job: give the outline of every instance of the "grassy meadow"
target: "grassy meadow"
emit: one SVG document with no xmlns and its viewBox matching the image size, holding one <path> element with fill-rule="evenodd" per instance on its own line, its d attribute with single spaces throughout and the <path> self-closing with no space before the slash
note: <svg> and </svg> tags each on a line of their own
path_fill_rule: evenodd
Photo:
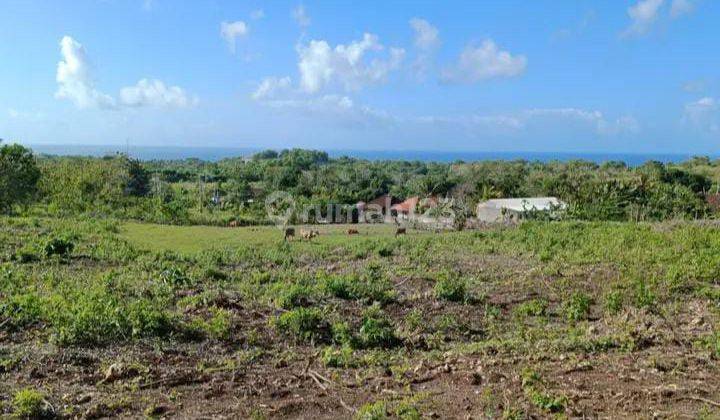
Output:
<svg viewBox="0 0 720 420">
<path fill-rule="evenodd" d="M 712 222 L 627 223 L 623 222 L 527 222 L 518 227 L 499 227 L 476 231 L 433 233 L 412 231 L 395 239 L 393 226 L 359 225 L 360 235 L 347 236 L 347 226 L 320 226 L 319 238 L 286 242 L 276 227 L 231 228 L 157 225 L 106 220 L 2 217 L 0 227 L 0 413 L 23 417 L 99 418 L 104 416 L 290 418 L 475 418 L 684 416 L 709 419 L 719 415 L 720 355 L 720 229 Z"/>
</svg>

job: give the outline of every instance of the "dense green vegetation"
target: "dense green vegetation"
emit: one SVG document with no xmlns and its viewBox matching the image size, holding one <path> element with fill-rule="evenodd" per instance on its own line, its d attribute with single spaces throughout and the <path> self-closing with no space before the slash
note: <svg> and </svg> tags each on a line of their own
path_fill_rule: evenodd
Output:
<svg viewBox="0 0 720 420">
<path fill-rule="evenodd" d="M 720 182 L 720 162 L 698 157 L 681 164 L 664 164 L 652 161 L 634 169 L 618 162 L 608 162 L 602 165 L 581 161 L 547 163 L 518 161 L 436 163 L 393 161 L 367 161 L 348 158 L 331 159 L 323 152 L 302 150 L 266 151 L 249 159 L 235 158 L 212 163 L 195 160 L 142 162 L 120 155 L 103 158 L 43 157 L 35 160 L 22 147 L 5 145 L 0 156 L 0 195 L 3 205 L 1 210 L 39 215 L 64 216 L 85 214 L 106 217 L 110 216 L 163 223 L 225 225 L 233 219 L 243 224 L 268 224 L 263 200 L 276 190 L 292 193 L 300 208 L 305 204 L 313 204 L 324 216 L 328 203 L 352 205 L 359 201 L 368 201 L 386 192 L 400 198 L 417 195 L 424 197 L 433 195 L 452 197 L 471 214 L 476 202 L 490 198 L 532 196 L 557 196 L 569 204 L 566 217 L 583 220 L 662 220 L 676 218 L 704 218 L 712 216 L 712 209 L 706 205 L 705 194 L 716 191 Z"/>
</svg>

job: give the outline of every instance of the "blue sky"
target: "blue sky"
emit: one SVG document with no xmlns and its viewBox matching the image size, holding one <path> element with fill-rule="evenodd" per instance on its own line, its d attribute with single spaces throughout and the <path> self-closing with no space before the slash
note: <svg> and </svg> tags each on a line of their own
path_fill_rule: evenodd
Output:
<svg viewBox="0 0 720 420">
<path fill-rule="evenodd" d="M 31 144 L 123 144 L 128 140 L 134 145 L 269 147 L 308 147 L 325 149 L 530 151 L 667 152 L 718 154 L 720 150 L 720 57 L 717 46 L 720 35 L 720 2 L 697 0 L 562 1 L 558 0 L 428 1 L 272 1 L 75 0 L 71 1 L 3 0 L 0 18 L 0 138 Z"/>
</svg>

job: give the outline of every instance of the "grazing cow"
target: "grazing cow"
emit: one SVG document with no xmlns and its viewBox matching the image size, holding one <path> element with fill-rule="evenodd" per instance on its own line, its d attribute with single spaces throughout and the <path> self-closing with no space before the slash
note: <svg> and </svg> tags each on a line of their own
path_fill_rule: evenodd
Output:
<svg viewBox="0 0 720 420">
<path fill-rule="evenodd" d="M 287 241 L 291 238 L 294 238 L 295 236 L 295 229 L 293 228 L 286 228 L 284 232 L 284 240 Z"/>
<path fill-rule="evenodd" d="M 300 234 L 304 239 L 309 240 L 313 240 L 311 239 L 319 235 L 319 231 L 315 230 L 310 230 L 300 229 Z"/>
<path fill-rule="evenodd" d="M 396 237 L 398 237 L 400 235 L 404 235 L 407 233 L 406 228 L 402 227 L 403 228 L 399 227 L 396 229 L 395 236 Z"/>
<path fill-rule="evenodd" d="M 358 235 L 359 233 L 360 232 L 356 229 L 353 229 L 351 228 L 347 230 L 347 234 L 350 235 Z"/>
<path fill-rule="evenodd" d="M 232 222 L 231 220 L 228 226 L 231 228 L 235 228 L 240 226 L 239 222 L 237 220 L 233 220 Z"/>
</svg>

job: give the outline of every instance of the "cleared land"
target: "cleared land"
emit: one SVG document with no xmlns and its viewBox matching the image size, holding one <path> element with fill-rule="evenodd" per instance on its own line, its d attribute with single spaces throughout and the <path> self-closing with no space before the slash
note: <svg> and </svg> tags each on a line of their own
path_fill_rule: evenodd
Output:
<svg viewBox="0 0 720 420">
<path fill-rule="evenodd" d="M 361 236 L 346 236 L 344 227 L 325 227 L 315 240 L 285 243 L 278 228 L 239 228 L 179 227 L 97 221 L 0 218 L 0 412 L 8 414 L 27 408 L 68 417 L 139 416 L 298 418 L 544 417 L 558 415 L 596 417 L 717 417 L 720 398 L 720 231 L 714 224 L 686 223 L 642 224 L 618 223 L 527 223 L 518 228 L 436 234 L 413 232 L 395 239 L 392 226 L 360 227 Z"/>
</svg>

